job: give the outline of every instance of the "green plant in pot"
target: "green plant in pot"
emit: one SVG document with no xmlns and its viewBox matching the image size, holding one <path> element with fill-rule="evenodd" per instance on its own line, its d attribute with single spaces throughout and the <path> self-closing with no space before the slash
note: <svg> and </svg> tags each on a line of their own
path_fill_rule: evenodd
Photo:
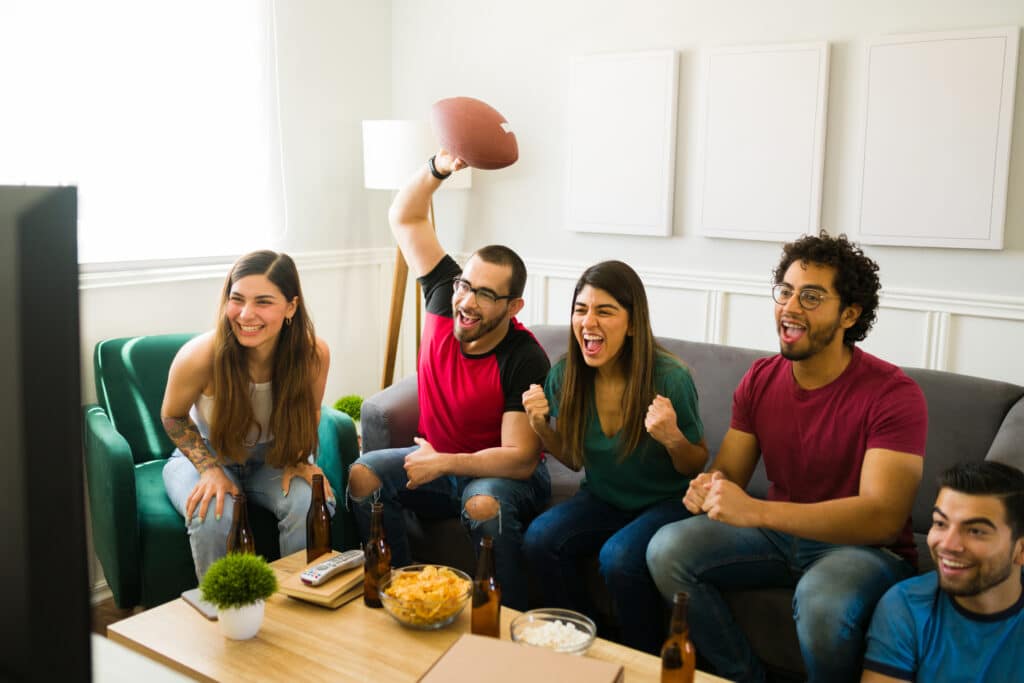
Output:
<svg viewBox="0 0 1024 683">
<path fill-rule="evenodd" d="M 200 584 L 203 599 L 218 607 L 218 618 L 222 633 L 228 638 L 242 640 L 254 637 L 261 626 L 264 614 L 265 600 L 275 593 L 278 587 L 276 576 L 273 571 L 262 557 L 246 553 L 231 553 L 211 564 Z"/>
<path fill-rule="evenodd" d="M 351 417 L 355 425 L 357 433 L 361 438 L 361 425 L 360 421 L 363 399 L 360 395 L 345 395 L 339 399 L 333 404 L 335 409 L 347 414 Z"/>
</svg>

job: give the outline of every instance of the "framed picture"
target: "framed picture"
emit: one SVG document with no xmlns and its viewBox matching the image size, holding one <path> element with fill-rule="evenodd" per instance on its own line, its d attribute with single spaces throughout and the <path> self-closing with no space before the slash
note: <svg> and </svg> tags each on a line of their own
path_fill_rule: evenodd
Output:
<svg viewBox="0 0 1024 683">
<path fill-rule="evenodd" d="M 703 63 L 703 88 L 698 159 L 697 224 L 700 235 L 758 240 L 785 241 L 803 233 L 818 231 L 820 220 L 829 64 L 829 54 L 827 42 L 714 48 L 706 51 Z"/>
<path fill-rule="evenodd" d="M 672 230 L 678 77 L 678 57 L 674 50 L 575 57 L 570 64 L 568 141 L 567 226 L 574 231 L 642 235 L 668 236 Z"/>
</svg>

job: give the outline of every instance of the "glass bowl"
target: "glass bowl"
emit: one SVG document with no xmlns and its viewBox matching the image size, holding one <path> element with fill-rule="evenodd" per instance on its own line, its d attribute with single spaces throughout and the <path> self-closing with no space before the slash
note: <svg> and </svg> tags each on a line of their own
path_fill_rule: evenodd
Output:
<svg viewBox="0 0 1024 683">
<path fill-rule="evenodd" d="M 418 564 L 392 569 L 389 578 L 379 585 L 379 595 L 384 609 L 397 621 L 404 626 L 424 630 L 439 629 L 452 623 L 464 609 L 472 594 L 472 581 L 467 574 L 457 569 L 441 565 Z"/>
<path fill-rule="evenodd" d="M 530 610 L 514 618 L 510 626 L 510 636 L 513 641 L 523 644 L 544 647 L 560 652 L 581 655 L 587 651 L 596 638 L 596 626 L 592 620 L 580 613 L 565 609 L 545 608 Z"/>
</svg>

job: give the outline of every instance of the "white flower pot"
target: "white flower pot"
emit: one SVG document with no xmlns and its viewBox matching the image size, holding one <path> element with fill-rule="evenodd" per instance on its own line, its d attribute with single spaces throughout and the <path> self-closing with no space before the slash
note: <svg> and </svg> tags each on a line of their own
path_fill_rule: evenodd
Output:
<svg viewBox="0 0 1024 683">
<path fill-rule="evenodd" d="M 223 608 L 218 610 L 218 619 L 222 634 L 229 639 L 244 640 L 254 637 L 260 629 L 264 616 L 265 603 L 263 600 L 237 608 Z"/>
</svg>

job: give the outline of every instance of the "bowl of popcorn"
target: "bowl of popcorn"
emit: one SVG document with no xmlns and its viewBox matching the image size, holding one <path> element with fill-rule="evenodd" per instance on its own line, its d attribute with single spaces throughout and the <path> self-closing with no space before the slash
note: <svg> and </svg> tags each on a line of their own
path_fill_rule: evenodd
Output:
<svg viewBox="0 0 1024 683">
<path fill-rule="evenodd" d="M 530 610 L 514 618 L 510 626 L 510 636 L 513 641 L 523 644 L 551 649 L 558 652 L 580 655 L 584 654 L 596 638 L 596 627 L 593 621 L 581 613 L 564 609 L 546 608 Z"/>
<path fill-rule="evenodd" d="M 464 609 L 472 594 L 472 583 L 469 576 L 460 570 L 440 565 L 419 564 L 392 569 L 390 575 L 379 587 L 379 595 L 384 609 L 397 621 L 404 626 L 425 630 L 437 629 L 452 623 Z"/>
</svg>

